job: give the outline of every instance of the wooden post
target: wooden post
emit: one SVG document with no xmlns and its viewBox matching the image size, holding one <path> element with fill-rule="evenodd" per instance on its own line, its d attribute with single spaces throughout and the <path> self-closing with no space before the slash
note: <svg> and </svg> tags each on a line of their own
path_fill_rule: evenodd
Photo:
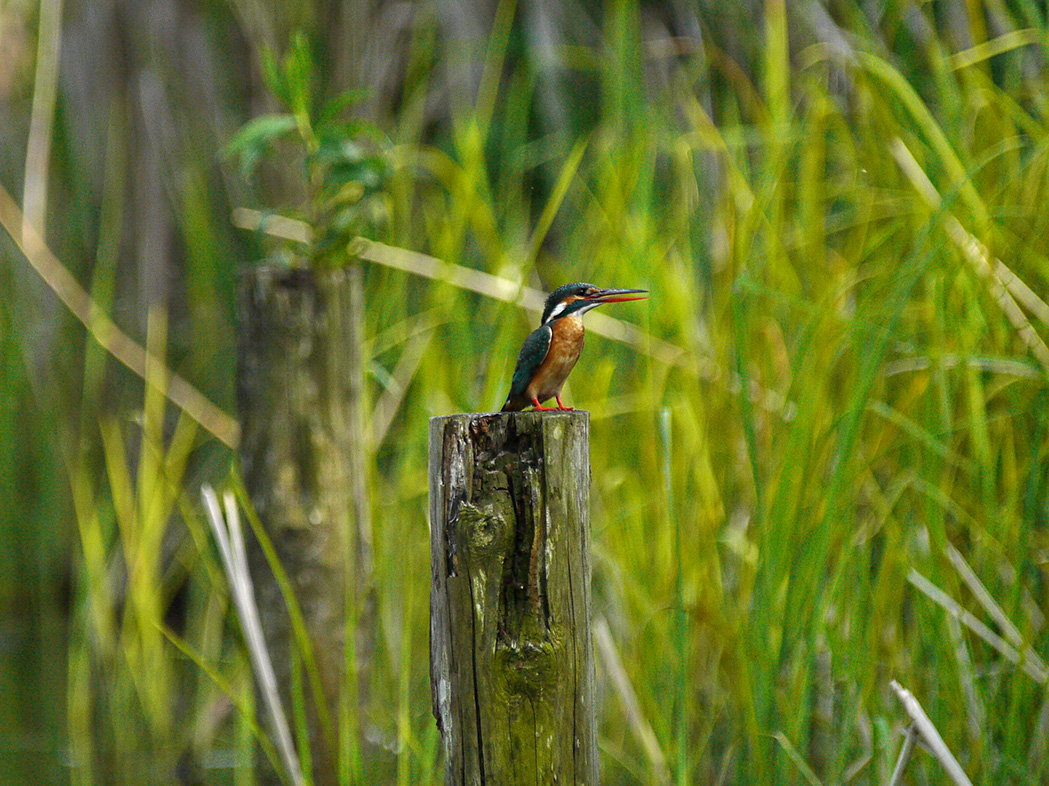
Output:
<svg viewBox="0 0 1049 786">
<path fill-rule="evenodd" d="M 431 613 L 431 685 L 433 709 L 442 737 L 448 786 L 514 786 L 518 784 L 598 784 L 590 613 L 588 412 L 451 415 L 431 419 L 429 456 L 432 568 Z"/>
<path fill-rule="evenodd" d="M 315 271 L 262 265 L 247 272 L 241 280 L 237 396 L 242 425 L 241 460 L 247 491 L 295 592 L 317 663 L 323 697 L 318 703 L 310 682 L 303 678 L 314 783 L 324 786 L 339 783 L 340 720 L 360 726 L 349 714 L 356 713 L 361 699 L 352 688 L 362 687 L 372 644 L 371 603 L 372 555 L 359 417 L 361 385 L 353 357 L 359 338 L 352 329 L 360 285 L 352 270 Z M 288 611 L 273 573 L 255 539 L 250 539 L 248 556 L 262 624 L 287 714 L 291 715 L 292 652 L 297 646 Z M 276 774 L 261 764 L 262 783 L 280 783 Z M 348 630 L 347 620 L 357 621 L 357 628 Z M 350 671 L 347 667 L 350 651 L 354 656 Z"/>
</svg>

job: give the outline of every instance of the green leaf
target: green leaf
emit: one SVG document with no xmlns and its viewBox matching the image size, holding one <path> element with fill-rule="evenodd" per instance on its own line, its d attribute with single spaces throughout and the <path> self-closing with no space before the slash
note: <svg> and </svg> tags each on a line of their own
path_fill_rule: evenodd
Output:
<svg viewBox="0 0 1049 786">
<path fill-rule="evenodd" d="M 326 103 L 319 112 L 318 120 L 320 124 L 326 124 L 337 119 L 346 110 L 364 101 L 371 91 L 364 88 L 359 88 L 343 92 Z"/>
<path fill-rule="evenodd" d="M 270 114 L 255 118 L 240 128 L 223 148 L 223 155 L 227 158 L 239 157 L 242 171 L 245 178 L 250 177 L 262 156 L 273 144 L 276 140 L 297 128 L 296 117 L 286 114 Z"/>
<path fill-rule="evenodd" d="M 291 47 L 284 59 L 284 68 L 290 108 L 295 114 L 303 118 L 310 118 L 313 101 L 313 83 L 315 71 L 313 57 L 307 36 L 300 31 L 294 35 Z"/>
<path fill-rule="evenodd" d="M 282 106 L 287 107 L 290 103 L 286 79 L 274 53 L 270 48 L 263 49 L 261 63 L 264 81 L 269 90 L 280 102 Z"/>
</svg>

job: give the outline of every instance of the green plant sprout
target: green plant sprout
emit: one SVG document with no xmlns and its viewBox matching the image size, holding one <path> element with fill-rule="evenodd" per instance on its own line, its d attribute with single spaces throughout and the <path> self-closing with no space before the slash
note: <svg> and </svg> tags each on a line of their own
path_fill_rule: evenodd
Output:
<svg viewBox="0 0 1049 786">
<path fill-rule="evenodd" d="M 242 176 L 249 182 L 253 181 L 262 162 L 283 145 L 290 145 L 304 162 L 306 199 L 301 216 L 313 230 L 306 259 L 317 269 L 345 265 L 349 243 L 358 236 L 372 237 L 389 219 L 390 209 L 386 195 L 391 166 L 387 140 L 375 124 L 362 119 L 344 119 L 367 95 L 363 90 L 349 90 L 327 100 L 321 98 L 310 38 L 301 31 L 293 36 L 288 52 L 279 60 L 268 48 L 263 55 L 263 72 L 266 85 L 282 111 L 259 116 L 246 123 L 225 145 L 224 156 L 238 159 Z"/>
</svg>

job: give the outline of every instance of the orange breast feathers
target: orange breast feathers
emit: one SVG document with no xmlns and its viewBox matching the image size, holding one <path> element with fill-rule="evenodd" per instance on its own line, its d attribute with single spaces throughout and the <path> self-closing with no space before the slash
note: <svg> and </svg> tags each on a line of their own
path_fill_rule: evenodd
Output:
<svg viewBox="0 0 1049 786">
<path fill-rule="evenodd" d="M 578 360 L 584 344 L 584 329 L 582 321 L 579 317 L 571 315 L 556 320 L 550 325 L 552 333 L 551 343 L 546 356 L 540 365 L 527 390 L 529 397 L 534 397 L 541 402 L 560 395 L 565 380 Z"/>
</svg>

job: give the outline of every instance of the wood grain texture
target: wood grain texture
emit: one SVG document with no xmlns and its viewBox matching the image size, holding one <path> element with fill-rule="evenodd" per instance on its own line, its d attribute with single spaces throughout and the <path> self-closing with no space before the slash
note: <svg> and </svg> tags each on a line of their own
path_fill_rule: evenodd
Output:
<svg viewBox="0 0 1049 786">
<path fill-rule="evenodd" d="M 430 495 L 432 566 L 431 623 L 431 682 L 433 709 L 443 738 L 448 786 L 598 783 L 590 613 L 588 413 L 527 412 L 489 415 L 454 415 L 430 420 Z"/>
</svg>

